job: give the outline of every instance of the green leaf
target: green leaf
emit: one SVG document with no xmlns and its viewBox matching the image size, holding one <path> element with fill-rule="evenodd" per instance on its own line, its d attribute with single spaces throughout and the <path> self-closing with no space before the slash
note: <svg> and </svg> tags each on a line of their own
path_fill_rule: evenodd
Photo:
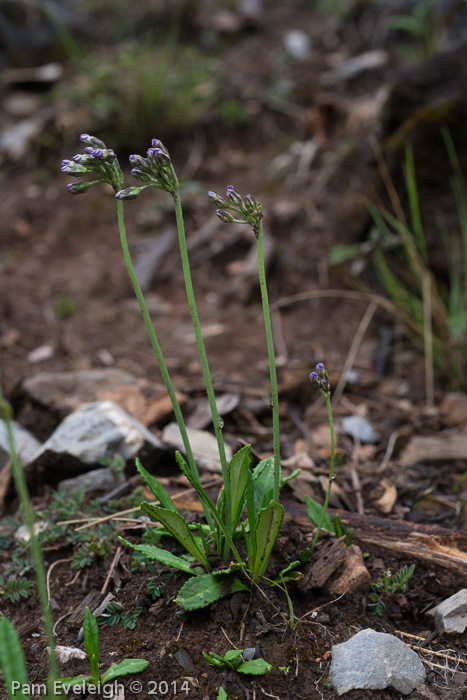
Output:
<svg viewBox="0 0 467 700">
<path fill-rule="evenodd" d="M 218 695 L 217 700 L 228 700 L 228 697 L 226 691 L 221 687 L 220 686 Z"/>
<path fill-rule="evenodd" d="M 64 677 L 57 680 L 63 687 L 66 693 L 73 685 L 85 685 L 95 683 L 96 679 L 91 676 L 78 676 L 74 677 Z"/>
<path fill-rule="evenodd" d="M 260 512 L 257 522 L 256 530 L 254 534 L 255 540 L 256 552 L 252 568 L 253 580 L 256 582 L 265 569 L 271 552 L 278 535 L 282 523 L 284 512 L 284 508 L 274 501 L 271 501 L 268 507 Z"/>
<path fill-rule="evenodd" d="M 305 502 L 306 506 L 307 514 L 313 524 L 318 527 L 321 520 L 322 515 L 323 511 L 323 506 L 313 499 L 308 495 L 305 495 Z M 330 517 L 328 513 L 326 513 L 323 523 L 323 528 L 333 533 L 335 532 L 333 524 Z"/>
<path fill-rule="evenodd" d="M 238 579 L 229 577 L 230 569 L 210 574 L 205 574 L 190 578 L 181 588 L 175 600 L 184 610 L 193 610 L 205 607 L 222 597 L 241 590 L 250 590 Z"/>
<path fill-rule="evenodd" d="M 222 668 L 224 665 L 224 658 L 214 653 L 209 654 L 205 652 L 202 652 L 203 656 L 208 662 L 211 665 L 218 668 Z"/>
<path fill-rule="evenodd" d="M 248 661 L 239 666 L 236 670 L 241 673 L 246 674 L 259 675 L 263 675 L 268 672 L 272 670 L 272 665 L 265 661 L 265 660 L 261 658 Z"/>
<path fill-rule="evenodd" d="M 0 666 L 9 697 L 18 700 L 25 700 L 26 696 L 22 693 L 21 688 L 12 693 L 12 682 L 16 681 L 27 687 L 28 685 L 28 678 L 25 659 L 19 635 L 14 626 L 6 616 L 2 616 L 0 620 Z"/>
<path fill-rule="evenodd" d="M 179 512 L 165 488 L 159 483 L 157 479 L 147 472 L 142 465 L 139 459 L 136 459 L 136 468 L 151 491 L 164 508 L 173 512 L 179 513 Z"/>
<path fill-rule="evenodd" d="M 273 457 L 260 461 L 252 473 L 254 492 L 254 501 L 255 509 L 254 514 L 256 520 L 260 511 L 268 506 L 273 497 L 274 479 L 274 466 Z"/>
<path fill-rule="evenodd" d="M 212 569 L 204 553 L 196 543 L 186 522 L 180 514 L 151 504 L 143 501 L 141 508 L 153 518 L 162 523 L 167 530 L 184 546 L 186 550 L 202 564 L 208 570 Z"/>
<path fill-rule="evenodd" d="M 99 643 L 99 630 L 97 621 L 88 606 L 85 611 L 83 626 L 85 644 L 91 668 L 92 676 L 97 682 L 100 679 L 98 663 Z"/>
<path fill-rule="evenodd" d="M 149 666 L 149 661 L 141 659 L 124 659 L 124 660 L 116 664 L 111 665 L 107 671 L 102 676 L 102 685 L 112 680 L 117 677 L 141 672 Z"/>
<path fill-rule="evenodd" d="M 231 515 L 232 529 L 234 530 L 239 520 L 243 510 L 245 499 L 245 490 L 247 485 L 249 468 L 252 462 L 251 449 L 251 445 L 246 445 L 237 452 L 232 459 L 229 465 L 229 473 L 231 504 Z"/>
<path fill-rule="evenodd" d="M 193 569 L 189 562 L 183 558 L 179 557 L 164 549 L 157 547 L 154 545 L 135 545 L 121 537 L 119 537 L 120 542 L 142 553 L 147 557 L 158 561 L 166 566 L 176 568 L 190 574 L 193 574 L 204 571 L 201 568 Z"/>
<path fill-rule="evenodd" d="M 232 649 L 228 650 L 224 656 L 224 659 L 229 662 L 233 664 L 234 667 L 237 667 L 241 656 L 244 650 Z"/>
</svg>

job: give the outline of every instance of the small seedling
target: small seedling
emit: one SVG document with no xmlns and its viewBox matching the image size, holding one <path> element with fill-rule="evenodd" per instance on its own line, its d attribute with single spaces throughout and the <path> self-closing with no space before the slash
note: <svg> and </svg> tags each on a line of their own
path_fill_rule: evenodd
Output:
<svg viewBox="0 0 467 700">
<path fill-rule="evenodd" d="M 147 592 L 146 590 L 148 596 L 155 600 L 162 596 L 162 592 L 164 587 L 165 587 L 165 583 L 159 582 L 157 577 L 150 579 L 147 586 Z"/>
<path fill-rule="evenodd" d="M 308 517 L 317 528 L 324 514 L 324 518 L 322 526 L 322 529 L 326 530 L 335 534 L 337 538 L 345 536 L 345 545 L 350 546 L 354 529 L 353 527 L 347 532 L 338 514 L 335 515 L 334 521 L 331 520 L 328 512 L 324 511 L 324 507 L 319 503 L 306 494 L 305 497 L 305 503 Z"/>
<path fill-rule="evenodd" d="M 19 578 L 20 579 L 9 578 L 5 580 L 3 576 L 0 575 L 0 597 L 5 600 L 9 600 L 12 602 L 18 602 L 21 597 L 28 598 L 31 594 L 33 585 L 33 581 L 29 581 L 23 577 Z"/>
<path fill-rule="evenodd" d="M 219 668 L 226 667 L 233 671 L 245 674 L 262 675 L 272 670 L 272 665 L 261 658 L 247 661 L 243 661 L 242 655 L 244 650 L 237 650 L 233 649 L 228 651 L 223 657 L 212 652 L 210 653 L 203 652 L 204 658 L 213 666 Z"/>
<path fill-rule="evenodd" d="M 118 677 L 141 672 L 149 665 L 149 661 L 141 659 L 126 659 L 116 664 L 110 666 L 105 673 L 101 675 L 99 671 L 98 652 L 99 654 L 99 628 L 96 619 L 89 608 L 86 607 L 83 625 L 84 635 L 84 639 L 91 668 L 91 675 L 87 676 L 83 676 L 60 678 L 59 681 L 67 693 L 69 688 L 79 684 L 84 688 L 89 685 L 101 686 Z"/>
<path fill-rule="evenodd" d="M 414 573 L 415 565 L 409 567 L 405 566 L 401 568 L 399 572 L 392 574 L 391 570 L 387 569 L 379 580 L 375 583 L 371 584 L 370 602 L 368 603 L 368 607 L 373 615 L 383 616 L 386 610 L 386 606 L 383 597 L 390 597 L 397 598 L 400 593 L 406 591 L 408 587 L 408 582 Z"/>
<path fill-rule="evenodd" d="M 98 619 L 98 625 L 101 626 L 105 624 L 109 626 L 112 626 L 121 622 L 123 626 L 131 630 L 135 628 L 137 620 L 143 608 L 138 607 L 129 612 L 126 612 L 125 607 L 120 603 L 114 601 L 109 604 L 103 614 Z"/>
</svg>

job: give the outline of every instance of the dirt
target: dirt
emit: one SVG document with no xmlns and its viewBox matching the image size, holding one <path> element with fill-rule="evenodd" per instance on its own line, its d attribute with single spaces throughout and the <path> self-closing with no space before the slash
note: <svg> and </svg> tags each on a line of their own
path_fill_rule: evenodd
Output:
<svg viewBox="0 0 467 700">
<path fill-rule="evenodd" d="M 185 194 L 187 235 L 190 242 L 213 215 L 213 206 L 202 193 L 211 189 L 222 194 L 229 183 L 263 201 L 265 229 L 276 245 L 268 273 L 269 299 L 282 305 L 273 315 L 280 387 L 281 455 L 290 471 L 308 456 L 306 473 L 327 479 L 329 442 L 326 412 L 307 377 L 318 361 L 326 362 L 335 389 L 371 298 L 351 296 L 348 268 L 330 263 L 332 246 L 364 241 L 370 224 L 362 199 L 378 189 L 368 134 L 380 135 L 380 91 L 408 62 L 400 56 L 394 36 L 385 45 L 389 61 L 380 69 L 324 87 L 320 76 L 336 64 L 336 57 L 358 55 L 383 40 L 372 36 L 380 11 L 371 3 L 354 3 L 343 21 L 296 3 L 283 8 L 280 3 L 265 11 L 259 29 L 247 28 L 224 43 L 219 55 L 224 73 L 254 87 L 247 106 L 252 116 L 247 129 L 227 130 L 224 123 L 210 117 L 196 129 L 168 140 L 178 172 L 193 161 Z M 187 577 L 164 570 L 131 572 L 132 554 L 124 547 L 107 588 L 126 609 L 143 608 L 133 631 L 118 625 L 99 627 L 102 668 L 128 657 L 149 659 L 151 665 L 140 675 L 119 679 L 127 698 L 135 696 L 135 681 L 142 683 L 138 697 L 214 699 L 221 684 L 231 699 L 336 700 L 336 693 L 326 685 L 332 646 L 369 627 L 418 645 L 434 630 L 426 610 L 466 586 L 466 570 L 437 564 L 425 556 L 367 542 L 371 527 L 362 523 L 352 541 L 361 547 L 373 583 L 386 571 L 416 564 L 407 593 L 388 601 L 383 617 L 369 612 L 369 586 L 343 597 L 329 595 L 326 587 L 302 591 L 293 584 L 288 586 L 296 623 L 290 630 L 286 595 L 265 585 L 261 592 L 236 594 L 196 613 L 183 614 L 173 599 Z M 29 150 L 21 163 L 7 163 L 2 174 L 2 233 L 0 241 L 0 335 L 2 384 L 15 409 L 17 420 L 44 441 L 56 424 L 58 417 L 23 394 L 21 380 L 35 372 L 83 369 L 111 364 L 160 386 L 161 380 L 123 264 L 112 192 L 93 188 L 83 197 L 69 197 L 58 164 L 78 151 L 78 134 L 92 128 L 92 118 L 79 110 L 67 129 L 73 111 L 64 99 L 56 102 L 49 146 Z M 434 407 L 427 402 L 423 358 L 395 317 L 379 306 L 374 312 L 351 367 L 357 371 L 336 406 L 338 474 L 330 505 L 345 519 L 345 512 L 449 529 L 460 552 L 467 552 L 465 492 L 456 487 L 467 469 L 465 457 L 403 464 L 403 451 L 411 436 L 454 435 L 466 430 L 440 408 L 450 387 L 445 376 L 435 375 Z M 254 408 L 255 399 L 269 400 L 268 368 L 258 286 L 242 278 L 245 258 L 254 240 L 240 234 L 232 244 L 227 226 L 193 250 L 193 280 L 216 391 L 240 394 L 240 406 L 225 418 L 224 437 L 234 448 L 251 441 L 256 457 L 272 452 L 271 415 Z M 184 293 L 175 241 L 150 286 L 149 296 L 156 307 L 157 329 L 175 386 L 189 397 L 188 414 L 205 394 Z M 118 545 L 114 539 L 111 556 L 76 571 L 69 562 L 74 547 L 57 543 L 44 551 L 58 643 L 76 645 L 81 621 L 70 623 L 68 617 L 89 594 L 103 589 Z M 427 672 L 426 684 L 409 695 L 412 700 L 462 700 L 467 692 L 467 650 L 463 636 L 437 637 L 421 653 Z M 303 493 L 322 501 L 323 492 L 315 478 L 285 489 L 287 520 L 270 574 L 292 561 L 310 544 L 314 528 L 304 520 Z M 47 675 L 46 645 L 36 593 L 18 603 L 0 601 L 1 611 L 19 627 L 32 683 L 43 683 Z M 164 193 L 124 206 L 131 248 L 135 259 L 157 231 L 175 224 Z M 270 673 L 257 678 L 210 666 L 201 653 L 253 648 L 274 667 Z M 312 57 L 304 62 L 280 62 L 277 56 L 284 32 L 300 27 L 313 41 Z M 343 416 L 364 414 L 382 437 L 376 445 L 358 445 L 338 428 Z M 295 140 L 303 144 L 317 138 L 318 156 L 309 163 L 287 156 L 286 172 L 277 174 L 273 166 Z M 400 692 L 355 690 L 345 695 L 350 700 L 396 700 Z M 271 100 L 271 85 L 280 79 L 295 86 L 284 103 Z M 38 514 L 51 503 L 50 489 L 45 483 L 33 496 Z M 50 358 L 33 365 L 30 353 L 43 345 L 53 348 Z M 150 577 L 164 584 L 160 598 L 152 600 L 145 591 Z M 72 661 L 63 670 L 64 675 L 87 673 L 87 662 Z M 362 278 L 379 295 L 383 291 L 373 271 L 367 269 Z M 185 648 L 194 667 L 186 673 L 174 655 Z M 73 312 L 64 319 L 57 310 L 64 297 L 73 300 Z M 308 565 L 320 560 L 328 541 L 322 538 Z M 12 544 L 1 553 L 0 574 L 11 559 Z M 395 488 L 395 501 L 385 511 L 384 496 Z M 120 531 L 135 542 L 141 537 L 122 525 Z M 150 428 L 159 434 L 168 417 Z M 328 289 L 337 290 L 336 296 L 319 296 Z M 182 488 L 174 475 L 169 488 Z M 118 149 L 118 132 L 110 146 Z"/>
</svg>

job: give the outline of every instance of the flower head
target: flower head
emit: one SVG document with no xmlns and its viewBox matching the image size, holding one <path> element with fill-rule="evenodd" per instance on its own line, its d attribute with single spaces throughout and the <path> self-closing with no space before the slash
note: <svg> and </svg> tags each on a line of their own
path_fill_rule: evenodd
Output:
<svg viewBox="0 0 467 700">
<path fill-rule="evenodd" d="M 256 236 L 258 236 L 263 215 L 261 203 L 257 202 L 253 196 L 248 194 L 243 198 L 233 185 L 228 185 L 225 198 L 211 191 L 207 193 L 211 201 L 218 206 L 223 207 L 216 211 L 218 217 L 225 223 L 238 223 L 251 225 Z"/>
<path fill-rule="evenodd" d="M 314 386 L 320 390 L 324 398 L 330 398 L 330 385 L 328 373 L 326 369 L 324 364 L 321 362 L 316 365 L 316 371 L 312 371 L 310 374 L 310 380 Z"/>
<path fill-rule="evenodd" d="M 130 156 L 130 162 L 133 167 L 131 171 L 132 176 L 136 179 L 147 184 L 146 186 L 164 190 L 173 194 L 179 187 L 178 179 L 173 166 L 170 155 L 166 147 L 157 139 L 153 139 L 145 157 L 135 154 Z M 126 194 L 117 198 L 122 199 L 134 198 Z M 135 190 L 143 188 L 127 188 Z"/>
<path fill-rule="evenodd" d="M 87 134 L 82 134 L 80 140 L 85 144 L 84 153 L 79 153 L 73 156 L 72 160 L 62 160 L 61 171 L 78 178 L 78 182 L 69 184 L 66 189 L 72 194 L 79 194 L 87 192 L 92 185 L 103 182 L 111 185 L 116 193 L 120 190 L 123 183 L 123 175 L 118 162 L 116 155 L 112 149 L 108 149 L 103 141 Z M 86 181 L 81 178 L 89 174 L 97 175 L 97 179 L 90 181 Z"/>
</svg>

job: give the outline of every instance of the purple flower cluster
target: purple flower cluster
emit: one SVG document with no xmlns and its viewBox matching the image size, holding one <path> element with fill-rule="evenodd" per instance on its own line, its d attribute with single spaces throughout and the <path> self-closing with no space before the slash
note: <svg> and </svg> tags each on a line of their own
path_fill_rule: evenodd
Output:
<svg viewBox="0 0 467 700">
<path fill-rule="evenodd" d="M 75 155 L 71 160 L 62 160 L 61 171 L 78 178 L 78 182 L 67 184 L 67 190 L 72 194 L 81 194 L 87 192 L 92 185 L 103 182 L 111 185 L 116 192 L 118 192 L 123 182 L 123 175 L 116 156 L 113 150 L 107 148 L 104 142 L 97 138 L 83 133 L 79 139 L 85 144 L 84 153 Z M 81 178 L 89 174 L 96 175 L 98 179 L 91 181 L 85 181 Z"/>
<path fill-rule="evenodd" d="M 207 193 L 213 203 L 221 208 L 217 209 L 216 213 L 220 220 L 225 223 L 239 223 L 251 225 L 256 236 L 258 235 L 259 229 L 263 216 L 261 203 L 257 202 L 252 195 L 248 194 L 243 198 L 233 185 L 228 185 L 225 198 L 211 191 Z"/>
<path fill-rule="evenodd" d="M 173 194 L 179 187 L 178 179 L 175 172 L 169 153 L 165 146 L 157 139 L 153 139 L 151 148 L 148 149 L 146 158 L 139 155 L 131 155 L 129 160 L 133 167 L 131 171 L 132 176 L 139 181 L 145 183 L 142 187 L 132 187 L 122 190 L 117 193 L 116 197 L 121 200 L 134 199 L 147 187 L 152 187 L 166 191 Z"/>
<path fill-rule="evenodd" d="M 314 386 L 320 390 L 324 397 L 330 397 L 330 385 L 328 373 L 326 369 L 324 364 L 320 362 L 316 366 L 316 371 L 311 372 L 310 376 L 310 380 Z"/>
</svg>

